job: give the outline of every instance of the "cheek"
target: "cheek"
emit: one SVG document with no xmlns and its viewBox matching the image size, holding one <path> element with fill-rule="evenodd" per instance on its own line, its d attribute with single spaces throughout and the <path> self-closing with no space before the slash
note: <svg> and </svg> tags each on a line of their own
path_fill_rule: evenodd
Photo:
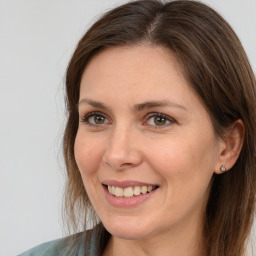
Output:
<svg viewBox="0 0 256 256">
<path fill-rule="evenodd" d="M 175 134 L 173 137 L 166 140 L 160 141 L 155 142 L 153 147 L 146 146 L 149 162 L 153 165 L 153 169 L 157 170 L 166 176 L 171 175 L 179 172 L 188 168 L 183 167 L 189 167 L 190 163 L 195 156 L 193 156 L 191 151 L 188 147 L 189 145 L 187 141 L 183 139 L 179 138 Z"/>
<path fill-rule="evenodd" d="M 99 171 L 99 167 L 101 163 L 101 159 L 103 150 L 103 146 L 102 141 L 88 134 L 84 134 L 83 132 L 78 130 L 78 132 L 75 140 L 74 149 L 75 160 L 80 171 L 84 186 L 92 204 L 92 205 L 97 206 L 97 199 L 96 201 L 97 196 L 95 196 L 99 190 L 100 185 L 98 181 Z"/>
<path fill-rule="evenodd" d="M 90 139 L 90 135 L 84 135 L 80 132 L 78 131 L 75 141 L 74 149 L 75 159 L 80 171 L 82 175 L 81 176 L 94 174 L 96 172 L 101 161 L 102 153 L 103 155 L 104 150 L 102 146 L 102 143 L 96 139 Z"/>
<path fill-rule="evenodd" d="M 176 135 L 166 141 L 162 141 L 160 144 L 156 143 L 154 148 L 152 147 L 144 147 L 148 149 L 148 154 L 152 168 L 158 172 L 163 178 L 163 182 L 167 183 L 171 191 L 183 191 L 182 194 L 187 189 L 192 189 L 201 186 L 205 190 L 213 173 L 216 159 L 213 151 L 213 139 L 209 136 L 180 136 Z"/>
<path fill-rule="evenodd" d="M 177 136 L 167 144 L 162 144 L 160 149 L 155 152 L 162 152 L 154 155 L 151 151 L 151 165 L 153 169 L 157 171 L 162 178 L 163 196 L 163 202 L 168 211 L 165 211 L 165 217 L 170 219 L 170 216 L 183 216 L 189 214 L 196 209 L 201 209 L 208 196 L 208 190 L 213 171 L 214 156 L 212 152 L 211 141 L 208 137 L 203 138 L 205 143 L 201 144 L 184 137 L 182 139 Z"/>
</svg>

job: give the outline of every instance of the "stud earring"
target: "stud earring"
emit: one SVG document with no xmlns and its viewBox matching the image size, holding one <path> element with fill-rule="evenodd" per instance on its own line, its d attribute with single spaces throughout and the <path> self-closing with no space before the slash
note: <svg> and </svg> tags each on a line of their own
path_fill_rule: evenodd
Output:
<svg viewBox="0 0 256 256">
<path fill-rule="evenodd" d="M 225 166 L 226 165 L 222 165 L 220 168 L 221 172 L 226 172 L 227 170 Z"/>
</svg>

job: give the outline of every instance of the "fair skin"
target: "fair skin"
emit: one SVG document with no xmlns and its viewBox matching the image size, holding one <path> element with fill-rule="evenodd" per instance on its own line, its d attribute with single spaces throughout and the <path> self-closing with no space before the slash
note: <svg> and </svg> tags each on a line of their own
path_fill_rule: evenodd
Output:
<svg viewBox="0 0 256 256">
<path fill-rule="evenodd" d="M 141 256 L 171 255 L 176 256 L 194 256 L 199 254 L 202 234 L 202 216 L 208 198 L 209 186 L 213 173 L 220 174 L 220 165 L 225 164 L 226 168 L 230 169 L 236 160 L 242 145 L 243 126 L 241 120 L 234 124 L 227 140 L 218 139 L 213 130 L 210 118 L 204 106 L 184 77 L 176 59 L 172 53 L 163 47 L 145 45 L 143 46 L 124 46 L 109 48 L 94 56 L 87 66 L 82 76 L 80 92 L 80 100 L 78 106 L 80 121 L 75 143 L 75 156 L 87 193 L 96 212 L 106 228 L 112 235 L 103 255 L 124 256 L 128 255 Z M 106 198 L 106 191 L 103 184 L 105 180 L 125 181 L 129 180 L 158 186 L 148 199 L 134 206 L 112 205 Z"/>
</svg>

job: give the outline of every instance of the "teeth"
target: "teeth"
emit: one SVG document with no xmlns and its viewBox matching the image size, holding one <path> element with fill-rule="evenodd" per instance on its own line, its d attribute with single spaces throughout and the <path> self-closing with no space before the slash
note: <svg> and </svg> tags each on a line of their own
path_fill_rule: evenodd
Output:
<svg viewBox="0 0 256 256">
<path fill-rule="evenodd" d="M 133 190 L 133 194 L 136 195 L 140 195 L 141 190 L 139 186 L 135 186 Z"/>
<path fill-rule="evenodd" d="M 124 190 L 122 188 L 118 187 L 116 187 L 115 190 L 115 196 L 119 197 L 123 197 L 124 193 Z"/>
<path fill-rule="evenodd" d="M 123 189 L 123 188 L 111 186 L 108 186 L 108 191 L 113 195 L 119 197 L 126 197 L 126 198 L 139 195 L 142 194 L 146 194 L 147 192 L 151 192 L 152 190 L 156 188 L 156 186 L 142 186 L 128 187 Z"/>
<path fill-rule="evenodd" d="M 133 188 L 131 187 L 127 187 L 129 188 L 125 188 L 124 191 L 124 197 L 132 197 L 133 195 Z"/>
<path fill-rule="evenodd" d="M 147 192 L 147 186 L 142 186 L 141 191 L 142 194 L 146 194 Z"/>
</svg>

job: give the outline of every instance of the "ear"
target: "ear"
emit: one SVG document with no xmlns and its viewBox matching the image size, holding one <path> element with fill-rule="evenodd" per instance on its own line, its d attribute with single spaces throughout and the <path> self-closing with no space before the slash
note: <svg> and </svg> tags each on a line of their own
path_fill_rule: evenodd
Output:
<svg viewBox="0 0 256 256">
<path fill-rule="evenodd" d="M 228 128 L 226 133 L 225 135 L 225 139 L 222 139 L 219 144 L 218 160 L 215 167 L 215 173 L 218 174 L 224 173 L 221 170 L 221 166 L 225 167 L 227 171 L 231 169 L 235 164 L 238 158 L 242 148 L 244 140 L 244 136 L 245 130 L 243 121 L 239 119 L 235 122 Z"/>
</svg>

